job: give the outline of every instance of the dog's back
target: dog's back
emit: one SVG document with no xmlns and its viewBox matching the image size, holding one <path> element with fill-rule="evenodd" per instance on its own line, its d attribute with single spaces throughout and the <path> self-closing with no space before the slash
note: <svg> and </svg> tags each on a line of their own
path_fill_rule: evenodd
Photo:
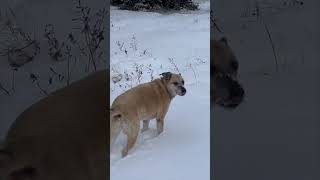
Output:
<svg viewBox="0 0 320 180">
<path fill-rule="evenodd" d="M 159 105 L 166 104 L 170 103 L 170 96 L 162 91 L 166 92 L 166 90 L 162 83 L 160 79 L 156 79 L 151 82 L 147 83 L 141 84 L 125 92 L 117 97 L 112 104 L 111 108 L 115 111 L 121 111 L 122 115 L 132 117 L 136 117 L 140 120 L 144 120 L 150 118 L 149 115 L 152 111 L 154 116 L 159 110 Z M 137 105 L 139 105 L 139 112 L 137 112 Z"/>
<path fill-rule="evenodd" d="M 28 177 L 32 176 L 37 179 L 102 179 L 107 178 L 107 164 L 109 161 L 107 158 L 107 146 L 108 140 L 107 135 L 108 131 L 107 124 L 107 98 L 109 94 L 108 83 L 109 74 L 105 71 L 100 71 L 53 93 L 44 99 L 33 105 L 21 114 L 13 124 L 7 135 L 2 152 L 6 152 L 7 154 L 0 152 L 0 178 L 12 178 L 16 176 Z M 1 156 L 8 161 L 2 161 Z"/>
</svg>

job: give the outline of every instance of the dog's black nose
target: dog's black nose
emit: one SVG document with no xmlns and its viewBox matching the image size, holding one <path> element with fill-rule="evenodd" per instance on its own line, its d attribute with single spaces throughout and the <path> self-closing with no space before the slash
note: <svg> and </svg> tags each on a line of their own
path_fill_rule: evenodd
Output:
<svg viewBox="0 0 320 180">
<path fill-rule="evenodd" d="M 186 94 L 186 90 L 183 86 L 181 89 L 182 95 L 185 95 Z"/>
<path fill-rule="evenodd" d="M 234 81 L 233 80 L 231 87 L 231 96 L 239 97 L 243 97 L 244 95 L 244 90 L 240 84 L 238 82 Z"/>
<path fill-rule="evenodd" d="M 238 104 L 240 104 L 241 103 L 243 99 L 245 94 L 244 90 L 240 84 L 238 83 L 234 83 L 232 88 L 231 89 L 231 96 L 233 103 Z"/>
</svg>

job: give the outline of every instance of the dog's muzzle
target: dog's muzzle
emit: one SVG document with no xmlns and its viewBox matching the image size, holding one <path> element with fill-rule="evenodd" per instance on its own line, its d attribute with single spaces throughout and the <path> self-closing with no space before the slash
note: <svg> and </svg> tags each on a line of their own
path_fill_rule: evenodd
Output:
<svg viewBox="0 0 320 180">
<path fill-rule="evenodd" d="M 181 86 L 181 96 L 184 96 L 186 93 L 186 88 L 185 88 Z"/>
<path fill-rule="evenodd" d="M 243 101 L 245 92 L 244 91 L 244 90 L 240 84 L 236 82 L 233 84 L 232 85 L 230 95 L 230 100 L 228 104 L 226 104 L 227 107 L 234 108 L 238 106 Z"/>
<path fill-rule="evenodd" d="M 237 106 L 241 104 L 245 96 L 245 91 L 239 82 L 231 77 L 230 75 L 223 73 L 217 75 L 216 80 L 216 86 L 219 90 L 213 93 L 216 93 L 215 99 L 215 103 L 220 105 L 228 109 L 233 109 L 237 107 Z"/>
</svg>

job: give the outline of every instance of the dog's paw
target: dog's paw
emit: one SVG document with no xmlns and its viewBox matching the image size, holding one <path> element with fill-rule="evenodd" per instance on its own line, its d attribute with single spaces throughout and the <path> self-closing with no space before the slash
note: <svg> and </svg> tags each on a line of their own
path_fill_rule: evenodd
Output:
<svg viewBox="0 0 320 180">
<path fill-rule="evenodd" d="M 141 131 L 141 133 L 145 133 L 144 132 L 149 130 L 149 128 L 142 128 Z"/>
<path fill-rule="evenodd" d="M 126 157 L 128 154 L 128 150 L 124 149 L 123 151 L 122 149 L 122 158 Z"/>
<path fill-rule="evenodd" d="M 163 131 L 163 129 L 157 129 L 157 135 L 160 135 Z"/>
</svg>

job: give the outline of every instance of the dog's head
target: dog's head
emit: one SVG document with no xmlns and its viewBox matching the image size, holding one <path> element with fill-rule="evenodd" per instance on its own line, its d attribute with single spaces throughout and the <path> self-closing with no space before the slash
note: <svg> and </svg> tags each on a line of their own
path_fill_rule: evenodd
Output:
<svg viewBox="0 0 320 180">
<path fill-rule="evenodd" d="M 224 107 L 225 108 L 235 108 L 243 101 L 245 93 L 243 88 L 238 81 L 238 71 L 239 65 L 237 60 L 233 52 L 229 46 L 226 38 L 224 37 L 219 40 L 211 40 L 211 54 L 212 52 L 211 61 L 211 77 L 213 84 L 212 83 L 211 94 L 212 100 L 214 103 Z"/>
<path fill-rule="evenodd" d="M 161 79 L 164 83 L 165 84 L 168 91 L 171 97 L 175 97 L 176 95 L 183 96 L 186 94 L 186 89 L 184 86 L 184 80 L 181 75 L 182 74 L 177 74 L 169 72 L 165 72 L 160 74 L 162 76 Z"/>
</svg>

